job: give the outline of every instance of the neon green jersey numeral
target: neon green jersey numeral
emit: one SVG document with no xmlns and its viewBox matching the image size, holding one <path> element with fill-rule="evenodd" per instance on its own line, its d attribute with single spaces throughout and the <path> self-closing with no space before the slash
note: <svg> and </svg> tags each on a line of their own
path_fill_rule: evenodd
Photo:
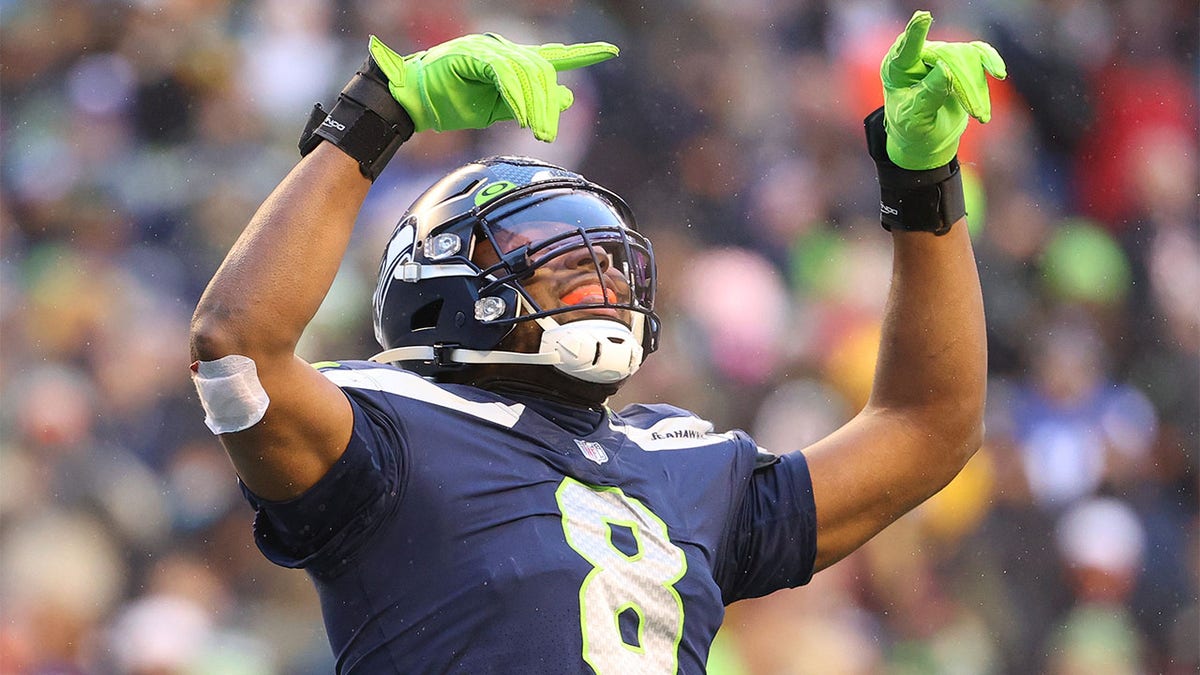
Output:
<svg viewBox="0 0 1200 675">
<path fill-rule="evenodd" d="M 594 488 L 568 477 L 563 480 L 556 493 L 567 543 L 594 568 L 584 580 L 579 592 L 584 659 L 600 675 L 611 673 L 675 673 L 678 666 L 678 650 L 683 630 L 683 605 L 674 585 L 687 572 L 684 551 L 670 541 L 665 523 L 638 500 L 627 496 L 617 487 Z M 637 549 L 631 556 L 613 544 L 613 526 L 626 527 L 631 533 Z M 620 616 L 631 610 L 637 623 L 637 644 L 628 644 L 621 635 Z"/>
</svg>

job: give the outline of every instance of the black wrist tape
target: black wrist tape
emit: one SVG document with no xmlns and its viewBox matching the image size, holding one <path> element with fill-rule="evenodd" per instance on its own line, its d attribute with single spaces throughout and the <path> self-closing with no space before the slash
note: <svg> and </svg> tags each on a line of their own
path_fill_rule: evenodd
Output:
<svg viewBox="0 0 1200 675">
<path fill-rule="evenodd" d="M 314 106 L 299 142 L 301 156 L 307 155 L 323 140 L 327 140 L 357 161 L 363 176 L 374 181 L 399 148 L 414 133 L 414 125 L 409 115 L 390 94 L 386 77 L 369 55 L 367 60 L 341 92 L 332 110 L 326 112 L 319 102 Z"/>
<path fill-rule="evenodd" d="M 899 167 L 890 160 L 886 149 L 887 139 L 884 121 L 884 110 L 881 106 L 864 120 L 869 152 L 876 163 L 880 192 L 880 216 L 882 225 L 886 230 L 927 231 L 939 236 L 948 232 L 953 224 L 966 215 L 965 202 L 959 164 L 956 157 L 943 166 L 927 170 L 910 170 Z"/>
</svg>

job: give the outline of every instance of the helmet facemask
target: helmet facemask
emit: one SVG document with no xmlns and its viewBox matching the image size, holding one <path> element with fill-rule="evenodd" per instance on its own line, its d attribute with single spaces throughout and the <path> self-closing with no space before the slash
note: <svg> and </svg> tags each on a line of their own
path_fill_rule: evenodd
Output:
<svg viewBox="0 0 1200 675">
<path fill-rule="evenodd" d="M 517 290 L 520 300 L 516 311 L 496 322 L 536 322 L 543 331 L 538 353 L 558 355 L 555 367 L 573 377 L 590 382 L 608 383 L 622 381 L 641 365 L 648 323 L 656 320 L 652 313 L 654 288 L 652 254 L 648 240 L 625 225 L 616 209 L 596 196 L 568 190 L 551 190 L 517 201 L 480 217 L 480 238 L 474 254 L 475 261 L 492 262 L 482 272 L 495 280 L 481 290 L 484 313 L 499 314 L 493 293 L 506 287 Z"/>
</svg>

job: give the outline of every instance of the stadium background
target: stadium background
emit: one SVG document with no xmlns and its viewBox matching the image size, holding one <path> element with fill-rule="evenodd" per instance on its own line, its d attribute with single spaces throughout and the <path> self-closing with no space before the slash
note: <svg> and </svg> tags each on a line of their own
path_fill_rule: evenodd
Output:
<svg viewBox="0 0 1200 675">
<path fill-rule="evenodd" d="M 627 196 L 659 251 L 666 343 L 619 399 L 666 400 L 752 432 L 764 447 L 785 452 L 818 438 L 848 418 L 865 400 L 890 264 L 890 239 L 877 226 L 873 169 L 862 146 L 860 118 L 879 102 L 876 64 L 913 9 L 932 9 L 935 39 L 987 38 L 1004 54 L 1012 77 L 994 87 L 995 121 L 969 129 L 962 151 L 989 320 L 990 374 L 987 446 L 947 490 L 803 589 L 733 606 L 713 654 L 714 673 L 1186 673 L 1198 668 L 1198 420 L 1200 416 L 1200 241 L 1197 208 L 1197 12 L 1188 0 L 976 0 L 972 2 L 515 0 L 509 3 L 277 0 L 0 1 L 0 673 L 322 673 L 331 667 L 314 595 L 301 573 L 274 568 L 257 554 L 229 463 L 205 427 L 188 378 L 187 323 L 201 289 L 258 203 L 296 160 L 295 140 L 313 101 L 329 101 L 364 55 L 369 32 L 405 53 L 466 32 L 492 30 L 522 42 L 608 40 L 623 47 L 619 60 L 566 77 L 578 99 L 555 145 L 538 144 L 511 124 L 480 132 L 418 135 L 374 186 L 340 277 L 301 345 L 310 360 L 373 354 L 368 303 L 381 244 L 416 191 L 448 169 L 492 152 L 530 153 L 571 166 Z"/>
</svg>

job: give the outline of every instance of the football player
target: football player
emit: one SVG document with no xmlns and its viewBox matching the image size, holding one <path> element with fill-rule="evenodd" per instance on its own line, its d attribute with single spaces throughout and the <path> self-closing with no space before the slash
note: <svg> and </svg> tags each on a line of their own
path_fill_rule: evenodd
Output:
<svg viewBox="0 0 1200 675">
<path fill-rule="evenodd" d="M 192 327 L 193 377 L 209 424 L 229 452 L 256 516 L 254 534 L 261 549 L 275 564 L 306 569 L 318 592 L 338 672 L 702 672 L 726 604 L 805 583 L 948 483 L 981 443 L 986 358 L 981 294 L 967 230 L 955 149 L 970 117 L 986 122 L 990 114 L 986 76 L 1004 77 L 1004 64 L 988 44 L 928 42 L 929 13 L 917 12 L 882 62 L 886 105 L 866 119 L 868 149 L 879 170 L 882 221 L 894 239 L 895 263 L 873 391 L 868 405 L 840 430 L 810 447 L 779 456 L 765 454 L 741 431 L 722 431 L 690 412 L 660 403 L 610 410 L 604 403 L 659 345 L 654 252 L 622 198 L 570 170 L 525 157 L 490 157 L 459 168 L 429 188 L 401 219 L 384 250 L 374 301 L 374 328 L 383 351 L 371 359 L 308 364 L 294 354 L 297 342 L 330 287 L 371 183 L 411 133 L 476 128 L 511 119 L 549 143 L 572 97 L 555 72 L 599 63 L 618 54 L 609 43 L 520 45 L 493 34 L 470 35 L 403 57 L 372 37 L 368 57 L 329 111 L 317 105 L 300 140 L 302 159 L 263 204 L 216 273 L 198 305 Z"/>
</svg>

